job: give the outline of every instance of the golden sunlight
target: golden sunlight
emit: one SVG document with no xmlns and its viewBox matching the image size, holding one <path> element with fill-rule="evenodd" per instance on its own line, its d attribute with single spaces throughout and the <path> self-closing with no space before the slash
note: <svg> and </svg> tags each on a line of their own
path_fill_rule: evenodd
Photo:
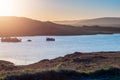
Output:
<svg viewBox="0 0 120 80">
<path fill-rule="evenodd" d="M 14 7 L 13 4 L 14 6 L 14 1 L 12 0 L 0 0 L 0 16 L 8 16 L 12 15 Z"/>
</svg>

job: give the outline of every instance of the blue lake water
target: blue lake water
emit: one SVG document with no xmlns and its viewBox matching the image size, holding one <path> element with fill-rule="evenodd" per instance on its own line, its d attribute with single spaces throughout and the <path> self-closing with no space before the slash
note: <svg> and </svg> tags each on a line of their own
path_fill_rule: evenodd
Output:
<svg viewBox="0 0 120 80">
<path fill-rule="evenodd" d="M 17 65 L 22 65 L 29 64 L 40 61 L 40 60 L 45 59 L 50 59 L 72 53 L 77 51 L 78 52 L 90 52 L 107 51 L 120 51 L 120 34 L 104 34 L 100 35 L 101 34 L 97 35 L 90 35 L 72 36 L 35 36 L 27 37 L 29 36 L 23 37 L 18 37 L 22 39 L 22 42 L 20 43 L 8 43 L 0 42 L 0 60 L 5 60 L 10 61 L 16 64 Z M 48 42 L 46 41 L 46 37 L 52 37 L 56 39 L 56 41 L 54 42 Z M 33 41 L 31 42 L 27 42 L 28 39 L 30 39 Z"/>
</svg>

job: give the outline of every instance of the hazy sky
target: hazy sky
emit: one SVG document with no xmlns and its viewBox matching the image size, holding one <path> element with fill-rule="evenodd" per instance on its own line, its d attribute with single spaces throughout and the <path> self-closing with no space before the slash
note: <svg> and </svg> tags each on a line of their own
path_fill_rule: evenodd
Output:
<svg viewBox="0 0 120 80">
<path fill-rule="evenodd" d="M 86 19 L 90 18 L 105 17 L 120 17 L 120 0 L 0 0 L 0 16 L 20 16 L 27 17 L 35 19 L 44 20 L 69 20 Z"/>
</svg>

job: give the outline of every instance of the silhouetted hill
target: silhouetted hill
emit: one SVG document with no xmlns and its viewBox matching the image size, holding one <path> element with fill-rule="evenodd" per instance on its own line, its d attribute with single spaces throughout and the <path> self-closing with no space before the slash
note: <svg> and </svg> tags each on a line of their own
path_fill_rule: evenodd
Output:
<svg viewBox="0 0 120 80">
<path fill-rule="evenodd" d="M 91 26 L 96 25 L 103 26 L 116 27 L 120 27 L 120 18 L 118 17 L 104 17 L 102 18 L 90 19 L 86 20 L 88 19 L 84 20 L 75 20 L 71 21 L 73 20 L 69 21 L 56 21 L 56 23 L 63 24 L 71 25 L 76 26 L 80 26 L 84 25 Z"/>
<path fill-rule="evenodd" d="M 28 35 L 32 36 L 33 35 L 54 35 L 67 34 L 69 33 L 70 35 L 70 31 L 68 31 L 69 29 L 72 30 L 72 27 L 69 27 L 61 25 L 55 24 L 51 22 L 43 22 L 35 20 L 29 19 L 30 18 L 18 17 L 0 17 L 0 35 L 3 36 L 14 36 L 18 35 L 19 36 Z M 66 30 L 67 28 L 67 32 Z"/>
<path fill-rule="evenodd" d="M 5 16 L 7 17 L 0 17 L 0 36 L 29 36 L 44 35 L 77 35 L 90 34 L 111 33 L 118 33 L 120 32 L 120 28 L 106 28 L 108 27 L 102 28 L 98 26 L 97 27 L 95 26 L 89 27 L 91 28 L 87 27 L 82 27 L 78 28 L 73 26 L 67 25 L 56 24 L 48 21 L 46 22 L 44 22 L 40 21 L 27 18 L 23 17 Z"/>
</svg>

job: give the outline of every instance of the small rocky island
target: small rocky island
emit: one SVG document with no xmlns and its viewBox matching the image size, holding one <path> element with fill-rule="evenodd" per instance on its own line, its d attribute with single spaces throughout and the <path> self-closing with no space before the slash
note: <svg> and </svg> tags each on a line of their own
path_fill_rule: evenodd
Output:
<svg viewBox="0 0 120 80">
<path fill-rule="evenodd" d="M 1 40 L 1 42 L 21 42 L 22 40 L 15 37 L 14 38 L 10 37 L 2 37 Z"/>
<path fill-rule="evenodd" d="M 46 38 L 46 41 L 55 41 L 55 38 Z"/>
</svg>

